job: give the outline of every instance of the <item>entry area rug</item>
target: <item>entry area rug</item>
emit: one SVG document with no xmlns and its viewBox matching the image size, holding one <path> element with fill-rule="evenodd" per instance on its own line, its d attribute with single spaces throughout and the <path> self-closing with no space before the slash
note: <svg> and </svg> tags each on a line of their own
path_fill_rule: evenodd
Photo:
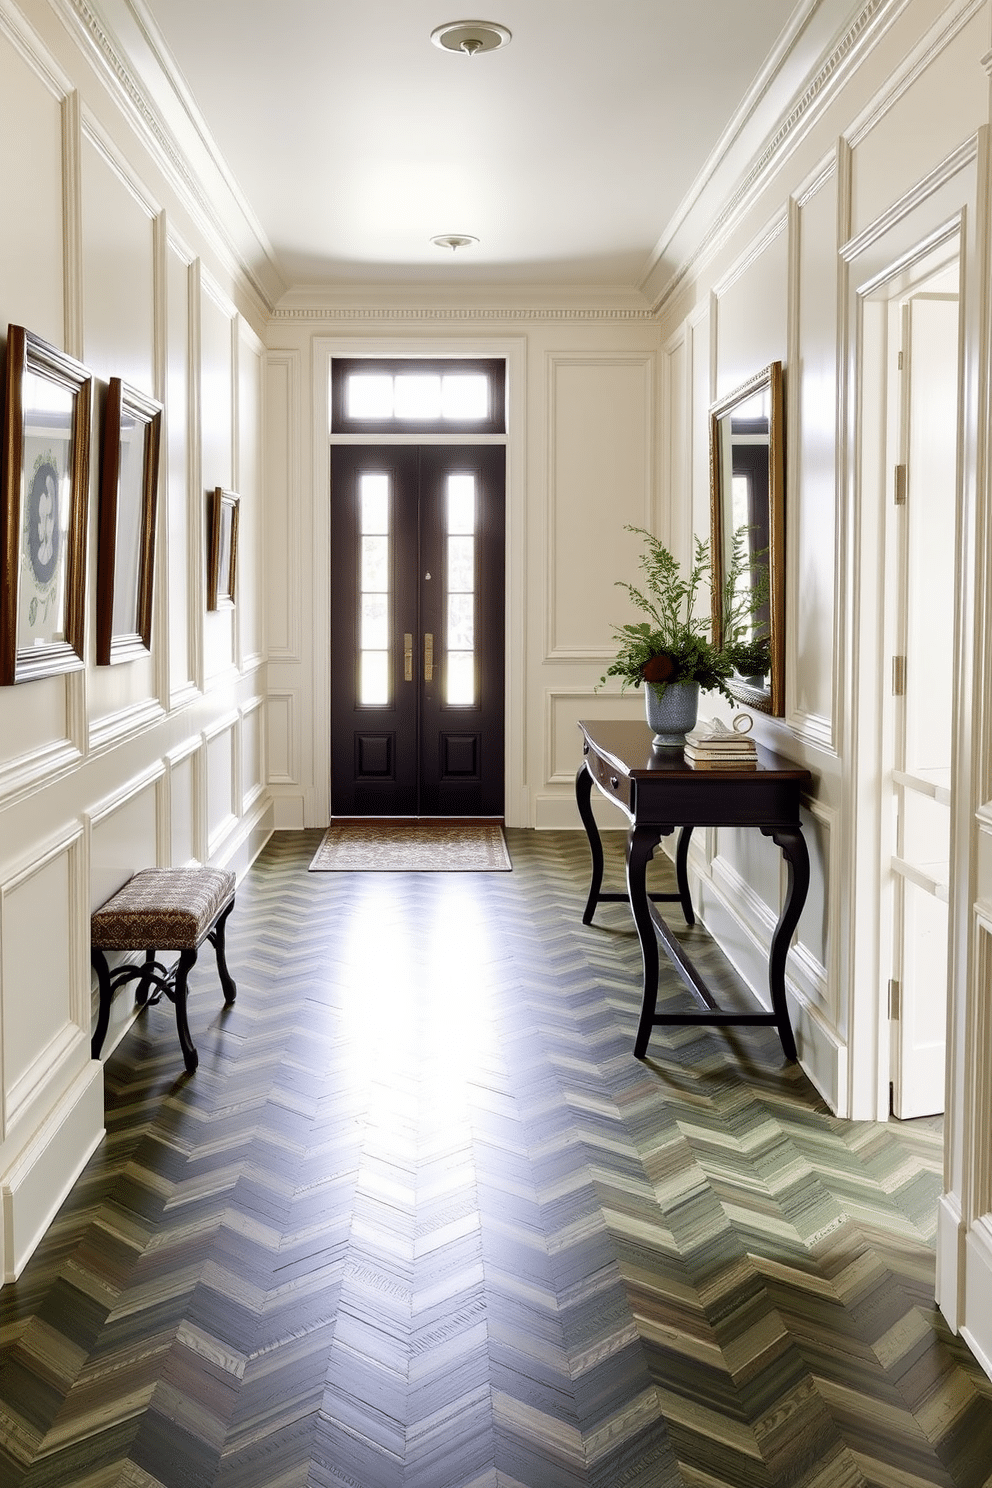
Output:
<svg viewBox="0 0 992 1488">
<path fill-rule="evenodd" d="M 499 872 L 513 869 L 500 823 L 463 819 L 398 819 L 366 818 L 332 820 L 308 869 L 313 872 Z"/>
</svg>

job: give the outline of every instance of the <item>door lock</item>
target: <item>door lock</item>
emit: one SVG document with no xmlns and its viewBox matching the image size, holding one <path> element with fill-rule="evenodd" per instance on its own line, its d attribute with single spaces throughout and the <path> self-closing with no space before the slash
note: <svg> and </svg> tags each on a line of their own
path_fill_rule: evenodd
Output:
<svg viewBox="0 0 992 1488">
<path fill-rule="evenodd" d="M 413 681 L 413 638 L 412 633 L 404 633 L 404 681 L 409 682 Z"/>
<path fill-rule="evenodd" d="M 431 682 L 433 678 L 433 652 L 434 638 L 432 633 L 425 633 L 424 640 L 424 681 Z"/>
</svg>

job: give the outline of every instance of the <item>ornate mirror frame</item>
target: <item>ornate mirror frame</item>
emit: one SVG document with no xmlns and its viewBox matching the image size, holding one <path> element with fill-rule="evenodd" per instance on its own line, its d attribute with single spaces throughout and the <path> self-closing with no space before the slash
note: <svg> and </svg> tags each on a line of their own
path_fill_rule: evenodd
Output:
<svg viewBox="0 0 992 1488">
<path fill-rule="evenodd" d="M 735 675 L 728 684 L 734 697 L 747 706 L 780 717 L 784 715 L 784 677 L 785 543 L 783 383 L 781 362 L 773 362 L 740 387 L 713 404 L 710 411 L 712 618 L 714 643 L 722 645 L 724 628 L 723 597 L 735 531 L 746 527 L 750 552 L 767 563 L 768 600 L 758 617 L 755 637 L 768 636 L 770 669 L 760 683 L 754 678 Z"/>
</svg>

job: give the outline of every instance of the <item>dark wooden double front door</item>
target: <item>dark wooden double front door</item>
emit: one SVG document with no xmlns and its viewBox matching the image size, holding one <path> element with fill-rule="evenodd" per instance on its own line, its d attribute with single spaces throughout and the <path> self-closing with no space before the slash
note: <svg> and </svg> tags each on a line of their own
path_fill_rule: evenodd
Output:
<svg viewBox="0 0 992 1488">
<path fill-rule="evenodd" d="M 503 816 L 504 713 L 504 448 L 500 446 L 385 446 L 335 446 L 332 451 L 331 531 L 332 551 L 331 725 L 332 811 L 335 816 Z"/>
</svg>

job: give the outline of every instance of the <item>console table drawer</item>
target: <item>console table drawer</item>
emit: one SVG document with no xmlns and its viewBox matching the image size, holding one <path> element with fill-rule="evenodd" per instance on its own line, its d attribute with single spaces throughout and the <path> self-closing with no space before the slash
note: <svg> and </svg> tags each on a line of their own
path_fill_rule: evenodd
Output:
<svg viewBox="0 0 992 1488">
<path fill-rule="evenodd" d="M 629 775 L 617 769 L 616 765 L 605 760 L 591 749 L 586 757 L 586 762 L 596 782 L 607 796 L 617 801 L 628 813 L 631 805 L 631 783 Z"/>
</svg>

